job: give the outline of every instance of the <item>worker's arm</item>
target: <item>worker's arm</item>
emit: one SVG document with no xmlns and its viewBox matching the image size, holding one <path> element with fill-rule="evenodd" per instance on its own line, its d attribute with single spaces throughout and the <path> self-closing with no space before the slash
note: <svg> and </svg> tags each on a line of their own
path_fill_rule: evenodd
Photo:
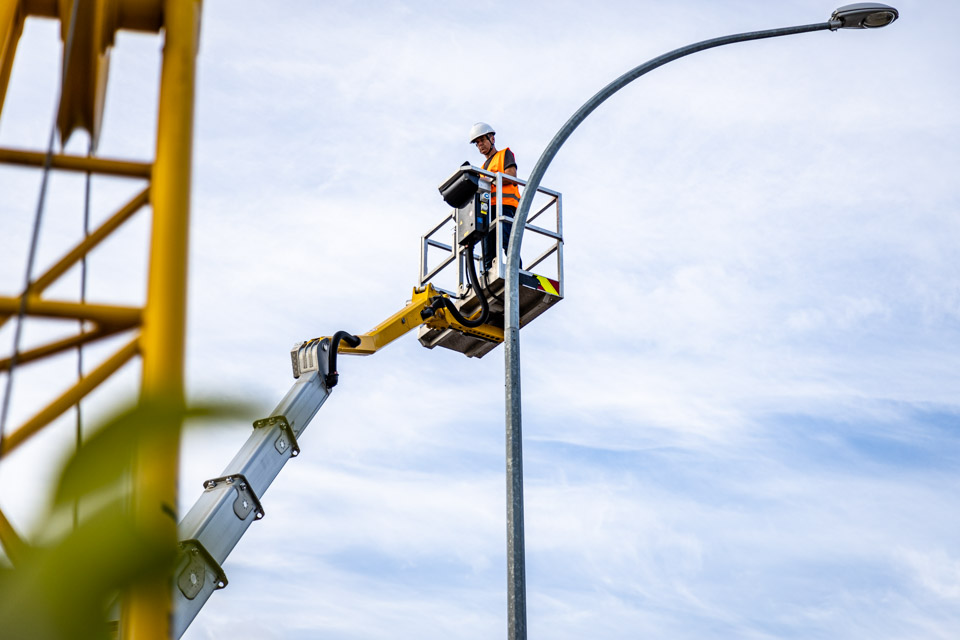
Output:
<svg viewBox="0 0 960 640">
<path fill-rule="evenodd" d="M 517 177 L 517 167 L 515 157 L 511 150 L 507 149 L 504 160 L 505 168 L 502 172 L 513 177 Z"/>
</svg>

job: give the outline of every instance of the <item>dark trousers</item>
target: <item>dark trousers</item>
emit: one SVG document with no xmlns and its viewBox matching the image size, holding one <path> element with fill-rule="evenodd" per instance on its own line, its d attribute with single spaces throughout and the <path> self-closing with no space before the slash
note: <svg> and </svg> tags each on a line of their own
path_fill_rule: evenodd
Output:
<svg viewBox="0 0 960 640">
<path fill-rule="evenodd" d="M 497 218 L 497 206 L 492 206 L 490 231 L 484 237 L 481 242 L 481 247 L 483 258 L 484 271 L 490 270 L 493 261 L 497 254 L 496 239 L 496 229 L 495 222 Z M 512 228 L 512 222 L 505 221 L 502 226 L 502 246 L 505 252 L 508 246 L 510 235 Z M 503 205 L 503 211 L 505 215 L 513 218 L 516 213 L 516 207 L 509 205 Z"/>
</svg>

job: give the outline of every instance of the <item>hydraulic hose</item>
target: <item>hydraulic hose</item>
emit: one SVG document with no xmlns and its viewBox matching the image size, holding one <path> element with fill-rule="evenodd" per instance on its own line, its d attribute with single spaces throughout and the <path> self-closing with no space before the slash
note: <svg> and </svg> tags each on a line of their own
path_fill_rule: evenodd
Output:
<svg viewBox="0 0 960 640">
<path fill-rule="evenodd" d="M 337 370 L 337 356 L 340 342 L 345 341 L 350 347 L 357 347 L 361 342 L 360 338 L 345 331 L 337 331 L 331 338 L 328 366 L 328 372 L 325 377 L 326 387 L 331 388 L 337 385 L 339 376 Z"/>
<path fill-rule="evenodd" d="M 480 286 L 473 255 L 475 243 L 471 243 L 466 249 L 467 261 L 467 273 L 469 282 L 475 291 L 480 302 L 480 315 L 474 320 L 470 320 L 463 316 L 449 298 L 445 296 L 439 296 L 433 300 L 432 306 L 420 313 L 425 318 L 431 316 L 442 307 L 446 308 L 457 322 L 466 327 L 475 328 L 485 324 L 489 315 L 489 305 L 483 290 Z"/>
</svg>

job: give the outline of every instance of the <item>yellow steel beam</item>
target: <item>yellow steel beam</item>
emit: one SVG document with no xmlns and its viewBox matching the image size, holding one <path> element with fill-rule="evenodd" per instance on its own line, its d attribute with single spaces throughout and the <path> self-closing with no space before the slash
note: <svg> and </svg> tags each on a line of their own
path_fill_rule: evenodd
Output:
<svg viewBox="0 0 960 640">
<path fill-rule="evenodd" d="M 163 25 L 163 0 L 115 0 L 116 12 L 112 15 L 117 29 L 133 30 L 154 33 L 159 33 Z"/>
<path fill-rule="evenodd" d="M 149 185 L 127 204 L 79 243 L 54 265 L 32 283 L 30 288 L 31 294 L 38 295 L 55 281 L 135 213 L 143 206 L 149 202 Z M 7 313 L 0 307 L 0 328 L 12 317 L 13 313 Z M 14 313 L 19 313 L 19 308 Z"/>
<path fill-rule="evenodd" d="M 165 37 L 158 108 L 157 147 L 152 180 L 153 219 L 147 297 L 142 338 L 143 371 L 142 395 L 150 401 L 184 404 L 183 380 L 187 290 L 188 242 L 196 64 L 202 3 L 198 0 L 164 0 L 163 7 Z M 139 446 L 133 477 L 134 500 L 133 513 L 138 527 L 159 534 L 173 549 L 177 542 L 177 495 L 180 425 L 178 420 L 155 432 Z M 125 640 L 168 639 L 172 632 L 172 574 L 146 578 L 126 590 L 122 598 L 120 634 Z"/>
<path fill-rule="evenodd" d="M 149 202 L 149 185 L 123 207 L 72 249 L 54 265 L 32 283 L 29 290 L 33 294 L 38 295 L 68 270 L 141 208 Z"/>
<path fill-rule="evenodd" d="M 34 296 L 27 296 L 26 315 L 53 318 L 87 320 L 105 326 L 120 328 L 129 328 L 140 324 L 143 310 L 135 307 L 96 304 L 47 300 Z M 0 297 L 0 315 L 9 316 L 19 313 L 21 297 Z"/>
<path fill-rule="evenodd" d="M 3 0 L 0 4 L 0 113 L 2 113 L 4 99 L 9 80 L 18 41 L 22 31 L 25 16 L 19 0 Z"/>
<path fill-rule="evenodd" d="M 104 20 L 108 22 L 113 28 L 158 33 L 162 26 L 162 0 L 109 0 L 109 11 L 105 12 Z M 59 19 L 61 15 L 61 7 L 66 14 L 70 8 L 70 0 L 20 0 L 26 15 L 31 16 Z"/>
<path fill-rule="evenodd" d="M 115 26 L 107 20 L 106 2 L 70 0 L 61 4 L 67 8 L 60 15 L 62 39 L 64 43 L 62 67 L 64 71 L 58 112 L 57 123 L 61 136 L 61 143 L 65 145 L 71 134 L 78 127 L 90 132 L 92 148 L 97 148 L 101 126 L 109 63 L 109 56 L 115 34 Z M 74 2 L 80 3 L 74 11 L 72 6 Z M 72 18 L 77 24 L 68 24 Z M 72 39 L 67 37 L 72 33 Z"/>
<path fill-rule="evenodd" d="M 151 163 L 60 154 L 53 154 L 51 167 L 56 169 L 135 178 L 150 178 L 152 174 L 152 168 Z M 25 166 L 43 167 L 45 163 L 46 153 L 7 148 L 0 148 L 0 162 L 10 164 Z"/>
<path fill-rule="evenodd" d="M 28 545 L 23 540 L 17 533 L 1 509 L 0 512 L 0 542 L 8 558 L 15 567 L 20 562 Z"/>
<path fill-rule="evenodd" d="M 4 439 L 0 448 L 0 458 L 4 457 L 23 443 L 78 402 L 138 353 L 138 339 L 135 338 L 53 401 L 33 417 Z"/>
<path fill-rule="evenodd" d="M 21 0 L 25 13 L 29 16 L 33 16 L 51 18 L 59 18 L 59 0 Z"/>
<path fill-rule="evenodd" d="M 58 125 L 64 142 L 76 127 L 84 128 L 90 133 L 95 147 L 100 132 L 109 62 L 109 53 L 119 29 L 126 29 L 158 33 L 163 25 L 163 13 L 162 0 L 75 0 L 81 3 L 77 10 L 70 51 L 64 46 L 63 56 L 66 68 L 58 113 Z M 16 47 L 26 18 L 31 16 L 59 19 L 61 23 L 61 37 L 65 44 L 70 28 L 69 19 L 73 14 L 73 0 L 1 0 L 0 5 L 0 114 L 15 55 Z"/>
<path fill-rule="evenodd" d="M 17 357 L 17 364 L 21 365 L 69 350 L 116 334 L 126 330 L 118 327 L 104 328 L 98 327 L 90 331 L 85 332 L 26 351 L 19 353 Z M 9 371 L 12 362 L 12 358 L 0 359 L 0 371 Z"/>
</svg>

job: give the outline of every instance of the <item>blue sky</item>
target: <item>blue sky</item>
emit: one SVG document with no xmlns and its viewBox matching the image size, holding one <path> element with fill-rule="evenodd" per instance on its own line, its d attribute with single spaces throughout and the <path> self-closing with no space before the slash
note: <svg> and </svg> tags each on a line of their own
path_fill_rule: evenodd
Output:
<svg viewBox="0 0 960 640">
<path fill-rule="evenodd" d="M 958 280 L 960 121 L 960 47 L 953 32 L 960 6 L 947 0 L 903 1 L 899 22 L 879 32 L 824 32 L 730 46 L 679 60 L 640 79 L 596 111 L 567 142 L 543 182 L 564 194 L 566 299 L 522 332 L 528 615 L 530 638 L 955 638 L 960 632 L 960 476 L 960 286 Z M 250 401 L 266 416 L 291 384 L 288 351 L 294 342 L 344 329 L 364 332 L 404 304 L 415 281 L 420 236 L 446 213 L 435 187 L 462 162 L 481 158 L 464 140 L 473 121 L 489 121 L 517 155 L 521 178 L 562 123 L 599 88 L 631 67 L 674 48 L 724 34 L 823 21 L 835 7 L 810 0 L 709 2 L 487 3 L 288 2 L 280 6 L 210 0 L 204 4 L 196 124 L 187 381 L 194 396 Z M 340 360 L 341 383 L 301 440 L 303 450 L 262 498 L 267 517 L 253 526 L 224 565 L 231 585 L 211 598 L 186 638 L 485 638 L 503 636 L 506 627 L 502 348 L 479 360 L 421 347 L 411 335 L 372 357 Z M 102 155 L 146 159 L 152 152 L 159 39 L 123 33 L 113 54 Z M 35 22 L 25 32 L 0 126 L 2 145 L 41 147 L 50 123 L 58 52 L 54 23 Z M 68 450 L 71 420 L 0 464 L 0 503 L 24 531 L 36 520 L 37 487 L 44 487 L 48 456 Z M 20 287 L 38 179 L 28 171 L 1 169 L 0 281 L 11 295 Z M 110 301 L 142 299 L 146 219 L 91 258 L 91 295 Z M 249 425 L 233 424 L 187 435 L 181 472 L 183 512 L 247 439 Z M 58 175 L 52 183 L 38 261 L 45 266 L 80 233 L 82 179 Z M 17 375 L 13 422 L 70 380 L 76 364 L 67 357 Z M 94 182 L 94 218 L 104 217 L 136 190 L 125 182 Z M 137 387 L 136 365 L 85 405 L 91 415 Z M 76 296 L 77 276 L 53 294 Z M 28 340 L 56 330 L 43 324 L 29 329 Z M 87 142 L 77 133 L 67 150 L 81 153 Z"/>
</svg>

